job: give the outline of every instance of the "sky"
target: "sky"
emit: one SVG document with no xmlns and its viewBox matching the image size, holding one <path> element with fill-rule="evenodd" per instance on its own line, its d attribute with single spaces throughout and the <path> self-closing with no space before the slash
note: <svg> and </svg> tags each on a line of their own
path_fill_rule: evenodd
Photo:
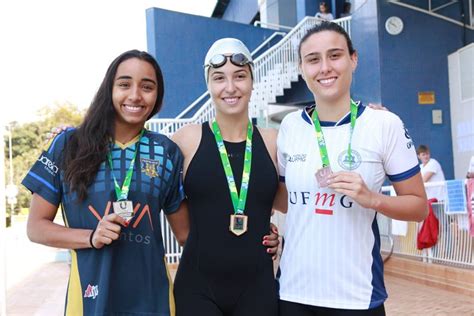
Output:
<svg viewBox="0 0 474 316">
<path fill-rule="evenodd" d="M 108 65 L 121 53 L 130 49 L 146 50 L 146 8 L 155 7 L 203 16 L 211 16 L 217 0 L 39 0 L 6 0 L 0 2 L 0 38 L 1 42 L 0 57 L 1 115 L 0 122 L 4 124 L 11 121 L 25 122 L 35 120 L 39 108 L 46 105 L 51 106 L 68 102 L 85 109 L 89 105 L 103 78 Z"/>
</svg>

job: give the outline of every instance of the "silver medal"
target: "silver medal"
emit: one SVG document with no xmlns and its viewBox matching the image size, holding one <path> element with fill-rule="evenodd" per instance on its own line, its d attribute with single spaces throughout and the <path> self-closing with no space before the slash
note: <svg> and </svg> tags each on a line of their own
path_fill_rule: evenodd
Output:
<svg viewBox="0 0 474 316">
<path fill-rule="evenodd" d="M 133 205 L 132 201 L 124 200 L 120 201 L 113 202 L 113 207 L 114 213 L 115 213 L 120 216 L 127 221 L 129 221 L 134 216 Z"/>
</svg>

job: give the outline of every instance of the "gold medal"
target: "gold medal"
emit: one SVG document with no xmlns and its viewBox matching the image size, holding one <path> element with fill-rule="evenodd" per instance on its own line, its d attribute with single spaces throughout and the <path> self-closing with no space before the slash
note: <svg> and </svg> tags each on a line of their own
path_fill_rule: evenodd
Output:
<svg viewBox="0 0 474 316">
<path fill-rule="evenodd" d="M 134 214 L 133 209 L 133 205 L 132 201 L 124 200 L 120 200 L 122 201 L 113 202 L 113 207 L 114 213 L 115 213 L 120 216 L 127 221 L 128 221 L 133 218 Z"/>
<path fill-rule="evenodd" d="M 229 228 L 231 232 L 237 236 L 239 236 L 243 234 L 247 231 L 248 217 L 249 216 L 243 215 L 237 215 L 235 214 L 230 216 L 230 226 Z"/>
</svg>

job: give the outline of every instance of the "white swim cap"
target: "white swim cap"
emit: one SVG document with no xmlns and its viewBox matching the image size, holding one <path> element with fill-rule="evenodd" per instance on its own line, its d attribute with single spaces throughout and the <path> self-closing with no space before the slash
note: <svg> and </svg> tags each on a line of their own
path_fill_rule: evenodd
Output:
<svg viewBox="0 0 474 316">
<path fill-rule="evenodd" d="M 224 55 L 228 55 L 241 54 L 245 57 L 242 66 L 249 63 L 252 74 L 253 79 L 253 60 L 250 52 L 246 46 L 239 40 L 234 38 L 222 38 L 213 43 L 213 44 L 208 51 L 205 57 L 204 68 L 206 84 L 208 81 L 208 77 L 209 69 L 211 66 L 211 60 L 213 60 L 215 56 Z M 223 65 L 228 61 L 225 59 Z M 231 60 L 234 64 L 236 63 Z"/>
</svg>

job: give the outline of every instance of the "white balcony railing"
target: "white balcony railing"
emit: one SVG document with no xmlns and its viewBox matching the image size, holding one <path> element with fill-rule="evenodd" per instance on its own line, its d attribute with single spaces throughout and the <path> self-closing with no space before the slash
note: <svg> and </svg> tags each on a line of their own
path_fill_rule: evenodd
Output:
<svg viewBox="0 0 474 316">
<path fill-rule="evenodd" d="M 454 213 L 448 212 L 448 206 L 447 199 L 441 202 L 433 204 L 433 211 L 439 221 L 439 230 L 438 241 L 436 245 L 430 248 L 422 250 L 417 250 L 417 236 L 418 232 L 421 227 L 421 223 L 411 222 L 397 222 L 380 214 L 378 216 L 378 222 L 381 235 L 389 238 L 382 238 L 382 251 L 389 252 L 392 250 L 394 254 L 413 258 L 424 261 L 467 268 L 474 268 L 474 237 L 469 234 L 469 219 L 467 211 L 465 212 Z M 447 183 L 443 182 L 429 183 L 424 186 L 428 187 L 445 187 Z M 395 194 L 393 187 L 384 187 L 382 191 L 391 195 Z M 395 229 L 395 225 L 402 226 L 402 229 Z M 390 242 L 390 238 L 393 243 L 393 250 Z M 467 209 L 467 203 L 472 203 L 466 200 L 466 211 Z"/>
</svg>

